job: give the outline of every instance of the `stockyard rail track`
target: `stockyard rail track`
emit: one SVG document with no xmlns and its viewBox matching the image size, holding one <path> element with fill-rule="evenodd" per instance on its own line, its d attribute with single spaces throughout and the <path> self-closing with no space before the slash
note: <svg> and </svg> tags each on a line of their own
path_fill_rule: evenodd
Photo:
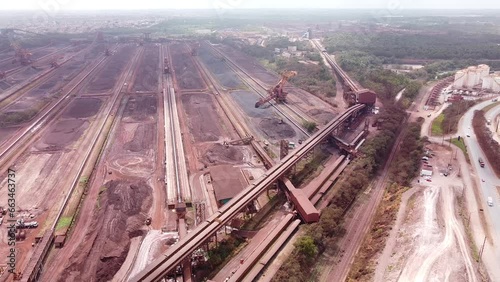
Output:
<svg viewBox="0 0 500 282">
<path fill-rule="evenodd" d="M 193 59 L 194 63 L 206 85 L 211 88 L 217 101 L 228 119 L 239 136 L 241 138 L 252 136 L 251 130 L 242 122 L 237 118 L 237 114 L 232 111 L 232 107 L 228 105 L 228 103 L 216 81 L 209 73 L 209 72 L 197 59 Z M 251 140 L 250 143 L 252 147 L 261 158 L 268 169 L 274 165 L 274 161 L 267 153 L 259 143 L 255 140 Z"/>
<path fill-rule="evenodd" d="M 267 91 L 269 88 L 261 82 L 256 79 L 241 67 L 225 54 L 216 48 L 212 46 L 208 41 L 204 43 L 211 48 L 215 52 L 220 56 L 224 58 L 226 65 L 230 67 L 245 83 L 249 87 L 255 91 L 261 98 L 267 97 L 268 93 Z M 273 108 L 282 116 L 288 120 L 302 133 L 307 137 L 311 137 L 308 131 L 290 115 L 281 109 L 280 105 L 282 105 L 286 108 L 292 112 L 298 117 L 304 121 L 309 121 L 310 118 L 301 113 L 298 112 L 289 105 L 287 104 L 282 104 L 270 103 Z M 256 84 L 259 88 L 255 87 Z"/>
<path fill-rule="evenodd" d="M 1 51 L 2 53 L 5 52 L 9 52 L 10 49 L 12 53 L 12 56 L 10 56 L 4 59 L 0 60 L 0 64 L 5 62 L 12 61 L 15 57 L 15 51 L 11 50 L 14 49 L 11 47 L 9 47 Z M 37 52 L 43 50 L 52 45 L 50 42 L 49 44 L 30 50 L 30 52 Z"/>
<path fill-rule="evenodd" d="M 165 159 L 166 163 L 165 180 L 165 185 L 175 185 L 175 200 L 177 204 L 191 202 L 191 193 L 189 183 L 187 170 L 184 163 L 185 157 L 179 121 L 177 111 L 175 92 L 172 74 L 168 73 L 162 81 L 163 87 L 163 94 L 165 127 L 169 126 L 169 130 L 165 129 L 166 154 Z M 161 52 L 171 63 L 170 49 L 161 45 Z M 173 175 L 174 183 L 167 183 L 168 175 Z M 167 190 L 167 197 L 169 202 L 167 204 L 172 205 L 169 191 Z M 162 72 L 165 67 L 164 60 L 161 60 L 162 68 Z M 168 170 L 173 167 L 173 172 L 170 174 Z M 172 162 L 171 165 L 167 162 L 170 158 Z M 169 156 L 169 148 L 171 151 L 171 159 Z M 171 143 L 168 147 L 167 139 Z M 179 224 L 184 226 L 184 221 Z"/>
<path fill-rule="evenodd" d="M 26 66 L 19 66 L 5 71 L 5 74 L 6 76 L 15 74 L 19 72 L 23 69 L 25 68 L 34 67 L 31 65 L 37 62 L 40 62 L 53 56 L 57 54 L 70 48 L 75 47 L 70 45 L 57 50 L 53 52 L 43 56 L 34 60 L 33 60 L 31 64 Z"/>
<path fill-rule="evenodd" d="M 6 108 L 24 96 L 31 89 L 50 79 L 54 75 L 56 68 L 52 67 L 39 74 L 32 78 L 27 80 L 11 89 L 9 89 L 4 93 L 0 94 L 0 111 Z M 89 45 L 88 47 L 84 49 L 79 51 L 68 58 L 64 60 L 59 63 L 59 67 L 64 65 L 75 57 L 89 50 L 93 45 Z M 5 100 L 9 99 L 10 97 L 10 101 L 4 102 Z"/>
<path fill-rule="evenodd" d="M 0 169 L 4 169 L 6 165 L 19 150 L 24 147 L 43 125 L 46 124 L 61 111 L 63 107 L 69 103 L 68 99 L 73 93 L 73 91 L 79 87 L 106 59 L 104 56 L 98 63 L 89 70 L 84 73 L 83 77 L 78 80 L 74 85 L 70 86 L 70 89 L 66 91 L 66 94 L 62 95 L 54 104 L 48 107 L 42 115 L 34 119 L 30 125 L 14 137 L 4 143 L 9 143 L 0 153 Z"/>
<path fill-rule="evenodd" d="M 172 247 L 161 257 L 154 261 L 129 281 L 158 281 L 173 270 L 176 266 L 181 264 L 191 253 L 202 245 L 208 237 L 212 235 L 220 229 L 233 218 L 236 214 L 261 193 L 272 183 L 280 178 L 284 172 L 288 171 L 296 162 L 323 140 L 329 136 L 332 130 L 339 126 L 353 114 L 363 109 L 365 105 L 359 104 L 351 107 L 312 136 L 300 147 L 294 152 L 283 159 L 276 165 L 271 168 L 260 178 L 246 188 L 210 217 L 203 223 L 193 230 L 182 240 Z"/>
<path fill-rule="evenodd" d="M 333 60 L 327 52 L 326 49 L 321 46 L 317 41 L 313 40 L 311 40 L 311 41 L 316 48 L 321 52 L 322 52 L 327 61 L 331 66 L 339 75 L 346 85 L 349 88 L 353 91 L 358 91 L 361 89 L 360 88 L 356 82 L 347 75 L 343 69 L 339 66 L 335 60 Z"/>
<path fill-rule="evenodd" d="M 61 217 L 78 183 L 83 171 L 88 164 L 92 154 L 96 148 L 98 141 L 103 134 L 105 126 L 109 118 L 114 119 L 116 115 L 112 114 L 113 109 L 119 109 L 116 106 L 117 102 L 122 95 L 124 87 L 125 87 L 124 83 L 133 73 L 133 67 L 145 48 L 141 48 L 139 52 L 137 52 L 127 67 L 126 74 L 117 83 L 117 89 L 108 104 L 105 115 L 94 136 L 88 149 L 85 153 L 84 158 L 77 170 L 77 172 L 71 183 L 70 191 L 66 195 L 53 223 L 50 228 L 45 233 L 45 235 L 37 247 L 43 249 L 43 251 L 35 254 L 38 254 L 39 256 L 31 258 L 23 275 L 22 281 L 28 281 L 26 282 L 36 281 L 41 270 L 43 262 L 48 254 L 49 247 L 52 245 L 57 224 Z M 107 57 L 104 57 L 98 64 L 85 74 L 83 78 L 79 80 L 77 84 L 71 88 L 68 92 L 58 103 L 68 98 L 71 93 L 87 79 L 94 70 L 105 61 Z M 57 109 L 58 113 L 62 108 L 62 107 Z"/>
<path fill-rule="evenodd" d="M 268 240 L 264 241 L 258 248 L 253 251 L 250 257 L 246 258 L 244 264 L 238 266 L 238 270 L 229 277 L 229 281 L 243 281 L 251 281 L 260 274 L 263 269 L 272 259 L 282 246 L 293 234 L 302 220 L 297 219 L 293 220 L 293 215 L 287 215 L 281 224 L 272 231 L 272 236 L 267 236 Z M 198 60 L 195 60 L 195 64 L 201 74 L 207 85 L 211 85 L 216 98 L 240 137 L 249 136 L 251 133 L 238 119 L 234 118 L 234 115 L 227 106 L 223 105 L 224 101 L 220 101 L 223 97 L 219 88 L 207 71 L 199 64 Z M 334 168 L 328 176 L 328 185 L 321 184 L 311 195 L 308 195 L 309 199 L 313 199 L 313 204 L 317 204 L 322 196 L 347 165 L 350 161 L 341 157 L 336 163 Z M 275 163 L 255 140 L 251 144 L 264 161 L 270 164 L 269 167 Z"/>
<path fill-rule="evenodd" d="M 263 242 L 258 249 L 253 252 L 251 257 L 245 260 L 245 263 L 239 267 L 237 272 L 236 272 L 231 276 L 231 280 L 243 278 L 245 274 L 248 277 L 257 276 L 260 272 L 269 262 L 273 256 L 286 241 L 295 231 L 301 221 L 298 219 L 292 220 L 294 216 L 289 214 L 276 229 L 273 230 L 271 235 L 267 237 L 271 239 Z M 242 138 L 251 135 L 250 131 L 235 115 L 225 103 L 222 93 L 214 79 L 209 74 L 207 70 L 200 64 L 198 60 L 194 60 L 197 68 L 202 78 L 207 86 L 211 87 L 219 104 L 233 126 L 238 135 Z M 274 160 L 270 158 L 266 152 L 258 142 L 252 139 L 251 145 L 264 162 L 269 169 L 274 164 Z M 268 248 L 269 251 L 263 259 L 262 256 Z M 258 259 L 260 259 L 259 263 L 255 264 Z M 270 245 L 274 246 L 269 250 Z M 255 270 L 250 273 L 247 273 L 251 270 Z M 260 269 L 256 268 L 261 265 Z M 256 265 L 252 268 L 254 264 Z"/>
</svg>

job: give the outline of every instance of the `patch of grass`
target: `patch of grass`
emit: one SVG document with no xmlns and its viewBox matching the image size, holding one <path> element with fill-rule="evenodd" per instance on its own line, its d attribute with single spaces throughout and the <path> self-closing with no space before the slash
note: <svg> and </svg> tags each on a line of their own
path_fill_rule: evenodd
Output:
<svg viewBox="0 0 500 282">
<path fill-rule="evenodd" d="M 464 140 L 462 137 L 459 141 L 457 138 L 452 138 L 451 141 L 451 143 L 458 147 L 458 148 L 462 150 L 466 158 L 467 162 L 471 163 L 470 162 L 469 155 L 468 155 L 466 146 L 464 142 Z"/>
<path fill-rule="evenodd" d="M 56 228 L 56 232 L 57 231 L 61 229 L 69 227 L 72 221 L 73 217 L 74 216 L 67 216 L 65 217 L 61 217 L 57 224 Z"/>
<path fill-rule="evenodd" d="M 440 114 L 436 119 L 434 119 L 432 123 L 431 134 L 435 136 L 442 136 L 443 134 L 442 124 L 444 119 L 444 114 Z"/>
</svg>

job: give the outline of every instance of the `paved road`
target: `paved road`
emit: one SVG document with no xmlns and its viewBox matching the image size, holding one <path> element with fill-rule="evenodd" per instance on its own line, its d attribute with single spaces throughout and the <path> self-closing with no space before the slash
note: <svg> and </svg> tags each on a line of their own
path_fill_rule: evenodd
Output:
<svg viewBox="0 0 500 282">
<path fill-rule="evenodd" d="M 500 195 L 496 187 L 500 187 L 500 180 L 493 171 L 478 143 L 477 139 L 472 127 L 472 119 L 475 110 L 479 110 L 492 103 L 490 99 L 473 107 L 464 115 L 459 124 L 458 134 L 461 136 L 466 136 L 466 132 L 470 134 L 470 137 L 465 137 L 465 141 L 472 164 L 479 178 L 477 182 L 479 184 L 481 195 L 480 201 L 482 201 L 486 217 L 490 219 L 491 224 L 490 225 L 493 243 L 496 247 L 494 251 L 494 256 L 496 257 L 496 261 L 500 261 Z M 486 201 L 488 197 L 493 197 L 493 207 L 487 206 Z M 478 160 L 481 156 L 486 163 L 484 168 L 480 167 Z"/>
</svg>

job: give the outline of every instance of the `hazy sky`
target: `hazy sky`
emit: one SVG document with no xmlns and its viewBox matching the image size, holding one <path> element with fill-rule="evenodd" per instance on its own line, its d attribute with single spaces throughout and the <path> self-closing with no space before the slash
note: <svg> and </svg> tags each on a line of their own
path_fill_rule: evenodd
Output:
<svg viewBox="0 0 500 282">
<path fill-rule="evenodd" d="M 26 9 L 35 10 L 40 9 L 63 10 L 75 10 L 84 9 L 88 10 L 105 9 L 175 9 L 198 8 L 204 9 L 219 8 L 341 8 L 394 9 L 500 9 L 500 1 L 496 0 L 424 0 L 310 0 L 304 0 L 300 1 L 292 0 L 138 0 L 131 1 L 123 0 L 0 0 L 0 10 Z"/>
</svg>

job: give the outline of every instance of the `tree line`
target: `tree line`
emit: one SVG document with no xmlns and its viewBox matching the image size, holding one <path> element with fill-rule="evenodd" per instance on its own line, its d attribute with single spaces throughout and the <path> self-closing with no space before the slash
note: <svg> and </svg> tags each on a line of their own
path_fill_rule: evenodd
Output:
<svg viewBox="0 0 500 282">
<path fill-rule="evenodd" d="M 337 242 L 345 233 L 343 217 L 361 191 L 367 188 L 374 175 L 384 163 L 395 141 L 397 135 L 401 128 L 401 121 L 405 118 L 406 114 L 402 108 L 396 105 L 389 105 L 380 113 L 380 118 L 384 120 L 377 135 L 365 143 L 361 150 L 361 155 L 353 161 L 349 167 L 340 177 L 337 184 L 339 189 L 329 204 L 322 212 L 319 222 L 307 226 L 304 235 L 297 240 L 293 253 L 287 259 L 274 277 L 272 281 L 287 281 L 294 282 L 315 280 L 313 268 L 320 255 L 324 253 L 335 254 L 338 250 Z"/>
<path fill-rule="evenodd" d="M 500 176 L 500 144 L 493 139 L 491 135 L 491 131 L 488 129 L 487 125 L 484 111 L 475 111 L 473 119 L 473 125 L 474 131 L 478 138 L 478 141 L 482 149 L 485 153 L 485 155 L 496 174 Z"/>
</svg>

